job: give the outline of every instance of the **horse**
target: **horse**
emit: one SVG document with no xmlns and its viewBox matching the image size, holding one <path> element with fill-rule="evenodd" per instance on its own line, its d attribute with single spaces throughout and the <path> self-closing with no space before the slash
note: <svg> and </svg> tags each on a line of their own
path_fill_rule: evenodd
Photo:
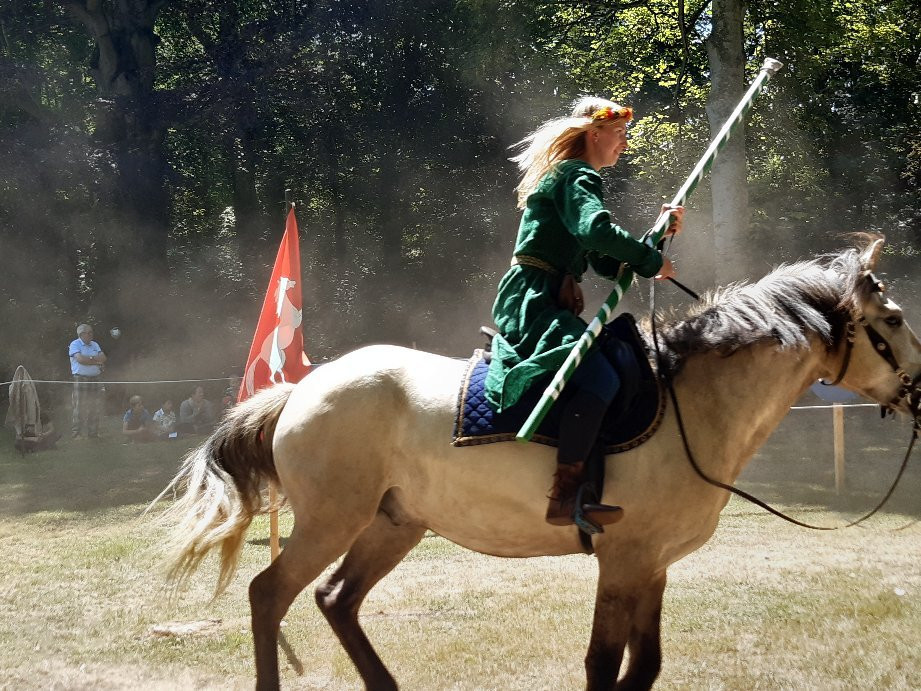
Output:
<svg viewBox="0 0 921 691">
<path fill-rule="evenodd" d="M 533 557 L 584 552 L 577 527 L 551 527 L 542 520 L 555 463 L 554 450 L 545 445 L 504 442 L 458 448 L 450 443 L 464 361 L 394 346 L 373 344 L 319 367 L 297 385 L 279 383 L 231 409 L 211 437 L 187 456 L 169 487 L 180 496 L 167 511 L 175 522 L 175 552 L 168 575 L 179 584 L 189 578 L 211 548 L 221 548 L 217 594 L 230 584 L 251 518 L 269 508 L 263 496 L 267 483 L 278 486 L 294 515 L 293 531 L 281 554 L 249 583 L 257 689 L 278 688 L 279 623 L 298 594 L 343 554 L 340 565 L 316 587 L 314 599 L 369 689 L 394 689 L 397 684 L 359 625 L 358 611 L 368 591 L 411 551 L 428 529 L 468 549 L 501 557 Z M 624 519 L 591 539 L 598 562 L 598 588 L 585 666 L 588 689 L 650 689 L 661 668 L 660 616 L 668 566 L 702 546 L 713 534 L 730 493 L 701 480 L 687 459 L 680 432 L 708 477 L 731 484 L 800 395 L 819 378 L 839 378 L 840 384 L 886 407 L 921 421 L 921 344 L 873 274 L 884 238 L 867 236 L 846 251 L 780 267 L 758 282 L 732 286 L 709 295 L 704 305 L 686 317 L 659 327 L 660 367 L 670 373 L 683 424 L 679 429 L 674 406 L 669 404 L 657 434 L 636 449 L 606 457 L 603 501 L 624 507 Z"/>
</svg>

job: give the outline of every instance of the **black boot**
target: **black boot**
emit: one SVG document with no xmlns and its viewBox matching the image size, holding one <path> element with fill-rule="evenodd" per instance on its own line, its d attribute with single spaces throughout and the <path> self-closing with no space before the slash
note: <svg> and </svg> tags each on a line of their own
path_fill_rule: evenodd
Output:
<svg viewBox="0 0 921 691">
<path fill-rule="evenodd" d="M 562 415 L 557 461 L 557 470 L 549 497 L 546 521 L 553 525 L 572 525 L 577 491 L 584 480 L 585 463 L 592 451 L 608 405 L 593 393 L 583 390 L 577 392 L 568 403 Z M 617 521 L 624 515 L 620 507 L 592 503 L 584 507 L 591 521 L 604 526 Z"/>
</svg>

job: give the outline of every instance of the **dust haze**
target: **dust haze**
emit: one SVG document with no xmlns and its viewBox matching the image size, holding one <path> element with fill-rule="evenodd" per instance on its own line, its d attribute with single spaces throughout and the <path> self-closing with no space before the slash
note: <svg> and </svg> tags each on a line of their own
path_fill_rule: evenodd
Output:
<svg viewBox="0 0 921 691">
<path fill-rule="evenodd" d="M 341 208 L 345 261 L 333 259 L 333 217 L 311 208 L 312 192 L 292 170 L 284 185 L 293 189 L 300 225 L 305 348 L 312 361 L 329 361 L 360 345 L 383 341 L 463 358 L 483 343 L 478 326 L 491 323 L 491 307 L 497 283 L 509 265 L 519 220 L 513 192 L 518 177 L 507 148 L 548 117 L 564 112 L 573 95 L 544 94 L 523 103 L 484 99 L 483 121 L 492 123 L 490 151 L 458 167 L 443 164 L 461 154 L 450 136 L 433 140 L 397 162 L 391 198 L 401 201 L 397 208 Z M 241 376 L 272 266 L 249 273 L 236 243 L 233 209 L 200 208 L 196 219 L 173 218 L 167 244 L 169 276 L 137 269 L 109 277 L 105 283 L 82 274 L 102 242 L 118 246 L 118 227 L 99 232 L 108 221 L 91 206 L 77 214 L 37 208 L 25 198 L 21 205 L 2 210 L 4 347 L 0 359 L 5 381 L 20 363 L 37 379 L 70 379 L 66 346 L 75 337 L 74 326 L 85 321 L 94 325 L 96 339 L 110 358 L 105 377 L 113 381 L 220 379 Z M 750 200 L 755 227 L 748 256 L 740 258 L 746 275 L 754 281 L 778 264 L 847 246 L 844 232 L 865 230 L 849 225 L 846 214 L 802 218 L 801 202 L 779 188 L 774 195 Z M 37 179 L 50 188 L 74 185 L 72 177 L 93 174 L 85 152 L 62 142 L 32 142 L 33 156 L 23 145 L 22 132 L 8 132 L 3 139 L 26 164 L 4 174 L 8 185 L 26 190 Z M 708 186 L 703 184 L 689 201 L 685 232 L 671 246 L 681 280 L 700 293 L 715 288 Z M 669 199 L 675 190 L 651 190 L 636 172 L 605 197 L 617 221 L 637 236 L 653 223 L 663 199 Z M 921 324 L 918 261 L 909 256 L 884 256 L 881 273 L 910 319 Z M 380 220 L 406 218 L 401 268 L 396 274 L 381 263 Z M 96 310 L 96 296 L 117 294 L 123 311 L 143 316 L 156 327 L 139 331 Z M 153 408 L 154 399 L 185 397 L 193 384 L 120 385 L 125 398 L 136 387 Z M 265 256 L 273 258 L 285 226 L 281 205 L 264 230 Z M 690 299 L 669 284 L 658 285 L 657 303 L 681 313 Z M 642 280 L 623 301 L 623 308 L 641 315 L 648 312 L 648 282 Z M 590 275 L 585 285 L 589 315 L 602 303 L 611 285 Z M 367 152 L 368 162 L 395 155 L 393 141 Z M 230 380 L 207 383 L 209 398 L 218 398 Z M 281 200 L 282 190 L 265 190 L 264 195 Z M 795 131 L 772 133 L 802 140 Z M 123 331 L 117 340 L 109 332 L 117 326 Z M 763 174 L 755 160 L 750 174 Z M 800 153 L 809 147 L 796 140 Z"/>
</svg>

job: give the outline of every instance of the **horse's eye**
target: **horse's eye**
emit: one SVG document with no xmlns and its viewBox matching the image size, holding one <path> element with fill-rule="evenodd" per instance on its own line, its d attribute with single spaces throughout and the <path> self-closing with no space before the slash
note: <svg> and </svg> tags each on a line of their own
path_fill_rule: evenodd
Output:
<svg viewBox="0 0 921 691">
<path fill-rule="evenodd" d="M 895 328 L 901 327 L 903 323 L 902 317 L 897 315 L 893 315 L 885 318 L 885 323 L 889 326 Z"/>
</svg>

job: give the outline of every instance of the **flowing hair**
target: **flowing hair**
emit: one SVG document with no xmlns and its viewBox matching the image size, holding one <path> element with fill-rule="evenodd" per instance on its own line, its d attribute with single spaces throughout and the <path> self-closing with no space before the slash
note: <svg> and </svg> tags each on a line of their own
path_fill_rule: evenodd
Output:
<svg viewBox="0 0 921 691">
<path fill-rule="evenodd" d="M 522 172 L 521 180 L 516 188 L 518 209 L 525 208 L 526 198 L 533 192 L 544 175 L 558 163 L 565 160 L 582 157 L 586 149 L 586 130 L 623 120 L 592 120 L 592 114 L 602 109 L 610 108 L 618 112 L 622 107 L 612 101 L 598 97 L 587 96 L 577 99 L 573 103 L 570 115 L 549 120 L 540 125 L 535 131 L 510 147 L 521 152 L 510 158 Z"/>
</svg>

